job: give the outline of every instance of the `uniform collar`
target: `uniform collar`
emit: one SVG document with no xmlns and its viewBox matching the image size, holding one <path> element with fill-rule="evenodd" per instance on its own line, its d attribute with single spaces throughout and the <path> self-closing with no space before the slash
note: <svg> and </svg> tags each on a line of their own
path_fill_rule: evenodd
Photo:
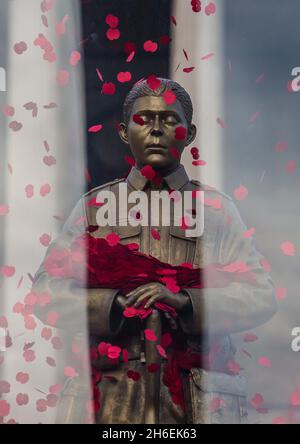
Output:
<svg viewBox="0 0 300 444">
<path fill-rule="evenodd" d="M 189 178 L 187 174 L 183 165 L 179 165 L 177 169 L 168 175 L 163 178 L 165 182 L 166 182 L 170 189 L 180 190 L 185 184 L 189 182 Z M 127 178 L 127 182 L 131 185 L 137 190 L 141 190 L 145 188 L 149 181 L 146 177 L 143 176 L 140 170 L 136 167 L 132 167 L 132 168 Z"/>
</svg>

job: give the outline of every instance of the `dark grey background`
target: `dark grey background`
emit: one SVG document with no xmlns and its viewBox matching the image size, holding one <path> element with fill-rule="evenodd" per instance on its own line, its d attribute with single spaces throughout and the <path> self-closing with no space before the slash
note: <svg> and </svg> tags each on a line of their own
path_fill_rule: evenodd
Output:
<svg viewBox="0 0 300 444">
<path fill-rule="evenodd" d="M 170 17 L 172 9 L 172 0 L 166 0 L 113 0 L 82 0 L 83 40 L 87 40 L 83 45 L 85 52 L 85 77 L 86 99 L 87 123 L 88 127 L 100 123 L 104 126 L 101 132 L 96 134 L 89 134 L 87 144 L 88 166 L 91 177 L 88 188 L 104 183 L 127 174 L 130 167 L 124 160 L 124 156 L 130 153 L 129 149 L 120 141 L 115 125 L 122 120 L 122 105 L 127 94 L 135 82 L 143 77 L 147 78 L 151 73 L 163 77 L 168 77 L 169 71 L 169 45 L 159 45 L 159 51 L 153 54 L 146 53 L 143 49 L 144 42 L 150 39 L 158 43 L 161 36 L 169 35 L 170 29 Z M 120 40 L 110 41 L 106 39 L 106 32 L 109 26 L 105 24 L 105 16 L 110 13 L 120 18 L 119 28 L 121 35 Z M 96 67 L 100 70 L 105 81 L 112 81 L 117 87 L 117 93 L 112 96 L 101 97 L 101 83 L 96 74 Z M 124 50 L 124 42 L 134 42 L 137 48 L 137 52 L 134 59 L 131 63 L 126 63 L 127 56 Z M 132 75 L 132 81 L 121 85 L 115 77 L 119 71 L 130 71 Z"/>
</svg>

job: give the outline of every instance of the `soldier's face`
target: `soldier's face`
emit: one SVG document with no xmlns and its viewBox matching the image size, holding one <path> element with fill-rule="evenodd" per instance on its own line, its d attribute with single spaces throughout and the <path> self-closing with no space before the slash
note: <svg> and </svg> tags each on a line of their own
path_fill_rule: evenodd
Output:
<svg viewBox="0 0 300 444">
<path fill-rule="evenodd" d="M 190 143 L 194 138 L 195 129 L 193 124 L 189 129 L 180 101 L 176 101 L 173 105 L 167 105 L 163 97 L 147 96 L 136 99 L 133 105 L 130 121 L 127 127 L 124 125 L 120 132 L 121 138 L 129 144 L 136 161 L 137 166 L 141 168 L 146 165 L 150 165 L 155 168 L 168 168 L 179 164 L 181 155 L 186 145 Z M 176 130 L 180 127 L 185 128 L 179 130 L 179 136 Z M 141 122 L 135 121 L 137 115 Z M 185 131 L 186 137 L 183 137 Z M 139 123 L 144 121 L 144 124 Z"/>
</svg>

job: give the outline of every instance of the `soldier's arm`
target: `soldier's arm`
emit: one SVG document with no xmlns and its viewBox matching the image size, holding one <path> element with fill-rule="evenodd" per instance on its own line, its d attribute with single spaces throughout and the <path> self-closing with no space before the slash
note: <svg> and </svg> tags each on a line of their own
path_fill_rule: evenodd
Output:
<svg viewBox="0 0 300 444">
<path fill-rule="evenodd" d="M 117 335 L 121 328 L 124 321 L 121 311 L 115 303 L 119 290 L 114 289 L 90 289 L 81 287 L 75 279 L 68 279 L 61 277 L 50 276 L 45 270 L 45 260 L 53 250 L 64 249 L 69 249 L 71 244 L 75 238 L 83 233 L 87 222 L 85 212 L 83 199 L 81 199 L 76 206 L 67 220 L 59 237 L 53 241 L 48 249 L 44 260 L 35 276 L 32 291 L 39 293 L 48 293 L 51 299 L 51 303 L 43 307 L 36 305 L 34 307 L 34 313 L 43 323 L 47 324 L 48 312 L 56 312 L 59 316 L 55 327 L 65 329 L 70 332 L 77 333 L 85 326 L 85 316 L 87 315 L 90 333 L 102 336 L 113 336 Z"/>
<path fill-rule="evenodd" d="M 244 236 L 246 228 L 234 203 L 227 198 L 223 203 L 225 212 L 220 216 L 218 235 L 215 240 L 220 243 L 218 249 L 219 253 L 218 264 L 225 265 L 240 262 L 246 265 L 255 276 L 255 282 L 250 284 L 237 282 L 231 282 L 226 288 L 210 288 L 185 290 L 190 297 L 192 305 L 192 309 L 181 317 L 181 326 L 186 333 L 195 335 L 203 333 L 218 335 L 239 332 L 251 329 L 264 323 L 276 313 L 277 307 L 272 280 L 262 265 L 263 256 L 255 249 L 253 238 Z M 231 223 L 227 222 L 230 217 Z"/>
</svg>

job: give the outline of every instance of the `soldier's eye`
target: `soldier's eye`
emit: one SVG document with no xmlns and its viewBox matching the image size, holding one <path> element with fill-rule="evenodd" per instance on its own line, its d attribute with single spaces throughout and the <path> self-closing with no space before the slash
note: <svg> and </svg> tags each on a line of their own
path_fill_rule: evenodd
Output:
<svg viewBox="0 0 300 444">
<path fill-rule="evenodd" d="M 174 125 L 178 123 L 177 119 L 174 117 L 168 117 L 165 119 L 165 123 L 168 124 Z"/>
<path fill-rule="evenodd" d="M 153 120 L 151 116 L 149 115 L 140 115 L 146 124 L 147 123 L 148 123 L 152 121 Z"/>
</svg>

